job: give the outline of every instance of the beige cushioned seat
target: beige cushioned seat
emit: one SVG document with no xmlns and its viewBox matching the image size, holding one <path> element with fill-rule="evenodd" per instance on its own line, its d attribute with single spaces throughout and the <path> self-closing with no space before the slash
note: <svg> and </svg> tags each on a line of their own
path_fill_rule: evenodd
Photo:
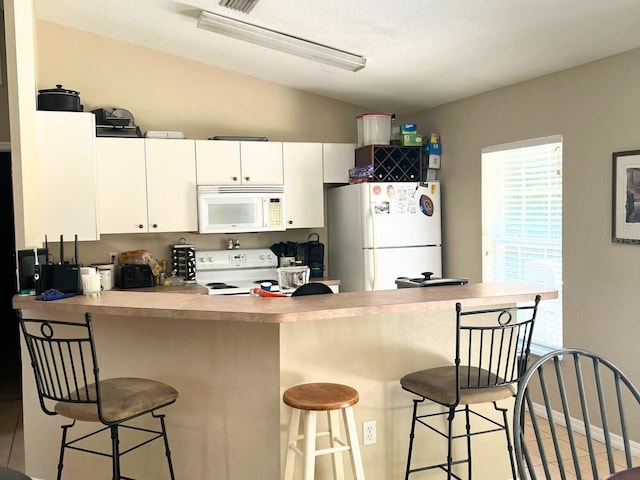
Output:
<svg viewBox="0 0 640 480">
<path fill-rule="evenodd" d="M 116 423 L 135 416 L 173 403 L 178 397 L 178 392 L 172 387 L 157 381 L 139 378 L 113 378 L 100 381 L 100 391 L 102 407 L 102 413 L 104 420 L 110 423 Z M 60 402 L 55 405 L 55 412 L 66 417 L 81 421 L 100 422 L 96 403 L 76 403 Z M 95 401 L 96 397 L 95 383 L 88 386 L 90 400 Z M 77 392 L 73 392 L 68 398 L 74 399 L 78 397 Z M 81 392 L 82 397 L 86 394 Z"/>
<path fill-rule="evenodd" d="M 403 388 L 418 395 L 444 405 L 454 405 L 456 401 L 456 387 L 455 383 L 456 373 L 456 367 L 452 365 L 427 369 L 411 373 L 401 378 L 400 382 Z M 461 388 L 465 385 L 467 377 L 472 378 L 471 383 L 474 383 L 473 379 L 477 379 L 479 374 L 482 379 L 490 378 L 492 383 L 501 383 L 502 379 L 498 378 L 497 382 L 495 375 L 490 374 L 487 370 L 472 367 L 468 370 L 461 367 L 460 372 L 460 404 L 465 405 L 478 404 L 501 400 L 515 395 L 515 388 L 511 385 L 495 387 L 477 388 Z"/>
</svg>

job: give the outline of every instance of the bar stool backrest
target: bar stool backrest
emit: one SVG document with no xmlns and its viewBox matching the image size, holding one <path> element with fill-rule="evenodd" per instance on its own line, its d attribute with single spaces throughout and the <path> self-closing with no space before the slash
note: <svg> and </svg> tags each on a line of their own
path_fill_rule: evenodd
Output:
<svg viewBox="0 0 640 480">
<path fill-rule="evenodd" d="M 61 402 L 95 404 L 101 421 L 103 420 L 100 407 L 99 374 L 90 314 L 86 312 L 84 323 L 34 319 L 24 319 L 20 313 L 20 324 L 35 376 L 35 381 L 42 410 L 49 415 L 57 415 L 51 406 L 51 402 Z"/>
<path fill-rule="evenodd" d="M 326 294 L 330 294 L 334 291 L 327 285 L 323 283 L 319 282 L 309 282 L 299 287 L 292 292 L 291 296 L 302 296 L 307 295 Z"/>
<path fill-rule="evenodd" d="M 467 311 L 463 311 L 460 302 L 456 306 L 456 317 L 457 331 L 456 346 L 457 384 L 460 389 L 487 389 L 509 385 L 516 383 L 525 370 L 530 352 L 531 341 L 540 295 L 536 297 L 533 305 Z"/>
</svg>

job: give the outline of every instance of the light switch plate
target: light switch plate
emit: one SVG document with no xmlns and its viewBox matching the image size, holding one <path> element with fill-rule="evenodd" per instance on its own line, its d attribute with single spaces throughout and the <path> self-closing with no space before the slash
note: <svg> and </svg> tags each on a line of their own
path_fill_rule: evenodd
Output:
<svg viewBox="0 0 640 480">
<path fill-rule="evenodd" d="M 438 169 L 440 168 L 441 160 L 441 156 L 439 155 L 429 154 L 428 161 L 428 168 L 433 169 Z"/>
</svg>

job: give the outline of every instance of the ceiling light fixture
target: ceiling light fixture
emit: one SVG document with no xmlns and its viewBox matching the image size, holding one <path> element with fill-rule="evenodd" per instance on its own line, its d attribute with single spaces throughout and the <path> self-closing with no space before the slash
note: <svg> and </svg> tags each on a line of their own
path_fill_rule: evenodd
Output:
<svg viewBox="0 0 640 480">
<path fill-rule="evenodd" d="M 244 13 L 249 13 L 255 6 L 258 0 L 220 0 L 219 5 L 224 7 L 243 12 Z"/>
<path fill-rule="evenodd" d="M 197 24 L 198 28 L 207 30 L 241 40 L 322 63 L 355 72 L 365 67 L 367 61 L 364 57 L 279 32 L 206 11 L 202 11 Z"/>
</svg>

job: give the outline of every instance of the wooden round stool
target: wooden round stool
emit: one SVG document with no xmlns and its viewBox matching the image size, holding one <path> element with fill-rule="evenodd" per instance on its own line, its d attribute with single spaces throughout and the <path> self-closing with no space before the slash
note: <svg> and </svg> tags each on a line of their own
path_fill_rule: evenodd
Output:
<svg viewBox="0 0 640 480">
<path fill-rule="evenodd" d="M 349 451 L 353 471 L 357 480 L 365 480 L 354 415 L 352 407 L 360 400 L 357 390 L 345 385 L 329 383 L 310 383 L 294 386 L 286 390 L 283 395 L 283 402 L 292 408 L 287 444 L 287 450 L 284 475 L 284 480 L 292 480 L 296 455 L 302 456 L 304 463 L 304 480 L 314 480 L 315 460 L 318 455 L 332 454 L 334 477 L 338 479 L 344 479 L 342 452 Z M 317 432 L 317 413 L 322 411 L 328 412 L 328 420 L 329 430 Z M 330 448 L 316 449 L 316 437 L 329 435 Z M 346 443 L 340 439 L 339 411 L 342 411 L 347 437 Z M 303 433 L 299 434 L 299 428 L 301 412 L 304 412 L 304 420 Z M 304 440 L 302 451 L 296 446 L 300 439 Z"/>
</svg>

